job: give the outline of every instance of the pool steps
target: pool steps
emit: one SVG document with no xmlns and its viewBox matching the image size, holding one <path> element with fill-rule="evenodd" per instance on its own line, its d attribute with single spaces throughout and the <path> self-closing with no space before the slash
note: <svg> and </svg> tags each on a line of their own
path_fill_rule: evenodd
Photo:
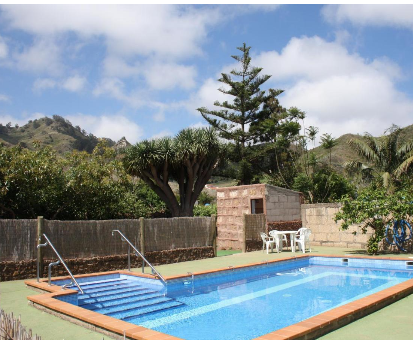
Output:
<svg viewBox="0 0 413 340">
<path fill-rule="evenodd" d="M 78 305 L 83 307 L 83 305 L 90 304 L 106 302 L 111 301 L 119 301 L 119 298 L 125 298 L 142 295 L 148 293 L 149 289 L 143 289 L 136 292 L 130 291 L 123 293 L 100 297 L 84 298 L 85 299 L 79 298 Z"/>
<path fill-rule="evenodd" d="M 106 315 L 122 320 L 129 320 L 133 318 L 138 318 L 143 315 L 162 311 L 183 306 L 184 304 L 172 298 L 166 297 L 162 292 L 146 288 L 140 283 L 122 278 L 116 279 L 94 281 L 81 284 L 84 294 L 78 296 L 78 306 Z"/>
</svg>

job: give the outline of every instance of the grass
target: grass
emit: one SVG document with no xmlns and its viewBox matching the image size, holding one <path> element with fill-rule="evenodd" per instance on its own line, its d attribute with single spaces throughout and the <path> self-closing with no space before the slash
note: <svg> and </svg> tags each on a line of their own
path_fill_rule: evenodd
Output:
<svg viewBox="0 0 413 340">
<path fill-rule="evenodd" d="M 239 250 L 218 250 L 217 253 L 217 257 L 224 256 L 232 255 L 234 254 L 241 253 L 241 251 Z"/>
</svg>

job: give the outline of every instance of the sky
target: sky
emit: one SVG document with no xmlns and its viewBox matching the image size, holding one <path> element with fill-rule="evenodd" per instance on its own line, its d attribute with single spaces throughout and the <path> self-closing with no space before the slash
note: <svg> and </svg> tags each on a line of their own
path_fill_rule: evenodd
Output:
<svg viewBox="0 0 413 340">
<path fill-rule="evenodd" d="M 25 124 L 29 120 L 59 114 L 93 135 L 119 140 L 123 136 L 132 143 L 147 139 L 173 135 L 185 128 L 208 126 L 196 109 L 200 107 L 214 108 L 214 101 L 231 100 L 217 90 L 222 86 L 218 81 L 222 72 L 227 73 L 238 65 L 230 56 L 242 53 L 235 48 L 245 43 L 251 47 L 252 65 L 264 68 L 262 74 L 272 75 L 261 89 L 284 89 L 280 102 L 284 107 L 297 107 L 306 112 L 304 127 L 317 126 L 320 134 L 329 133 L 334 137 L 349 133 L 380 135 L 394 123 L 400 126 L 413 125 L 413 5 L 140 5 L 0 5 L 0 123 Z"/>
</svg>

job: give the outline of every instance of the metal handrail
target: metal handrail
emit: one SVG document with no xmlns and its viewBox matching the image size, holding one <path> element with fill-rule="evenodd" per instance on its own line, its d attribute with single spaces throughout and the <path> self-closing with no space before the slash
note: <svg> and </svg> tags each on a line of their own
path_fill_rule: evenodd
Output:
<svg viewBox="0 0 413 340">
<path fill-rule="evenodd" d="M 40 272 L 40 260 L 38 255 L 37 260 L 37 282 L 39 282 Z M 42 247 L 44 247 L 48 245 L 48 242 L 47 242 L 43 244 L 38 244 L 37 246 L 37 250 L 38 249 Z M 39 243 L 41 240 L 41 236 L 39 236 L 39 241 L 38 239 Z"/>
<path fill-rule="evenodd" d="M 51 286 L 51 275 L 52 267 L 55 266 L 59 265 L 60 264 L 60 260 L 59 260 L 55 262 L 51 262 L 48 267 L 48 286 Z"/>
<path fill-rule="evenodd" d="M 65 262 L 55 248 L 51 242 L 46 235 L 47 234 L 43 234 L 47 242 L 44 244 L 44 246 L 49 245 L 50 245 L 53 250 L 58 258 L 60 262 L 64 267 L 70 276 L 72 280 L 72 284 L 76 285 L 79 290 L 82 293 L 80 294 L 84 294 L 84 292 L 74 277 L 72 273 L 68 267 Z M 43 245 L 39 245 L 39 246 L 43 246 Z"/>
<path fill-rule="evenodd" d="M 112 236 L 114 236 L 114 232 L 118 232 L 120 234 L 124 241 L 125 241 L 130 245 L 128 246 L 132 247 L 135 252 L 136 255 L 140 256 L 143 260 L 145 262 L 151 267 L 153 273 L 155 273 L 161 280 L 164 284 L 166 284 L 166 280 L 163 277 L 153 266 L 138 250 L 126 237 L 121 231 L 117 230 L 112 230 Z"/>
</svg>

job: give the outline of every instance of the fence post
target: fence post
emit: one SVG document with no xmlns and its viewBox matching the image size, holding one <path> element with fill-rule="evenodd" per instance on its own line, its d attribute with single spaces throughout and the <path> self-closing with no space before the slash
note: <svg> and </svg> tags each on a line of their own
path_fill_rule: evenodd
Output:
<svg viewBox="0 0 413 340">
<path fill-rule="evenodd" d="M 37 245 L 41 244 L 42 235 L 43 235 L 44 220 L 43 216 L 38 216 L 37 221 Z M 43 257 L 44 253 L 42 247 L 38 247 L 37 250 L 37 258 L 39 262 L 39 277 L 43 277 L 43 273 L 44 267 Z"/>
<path fill-rule="evenodd" d="M 217 217 L 214 213 L 211 217 L 212 241 L 212 245 L 214 253 L 214 257 L 217 257 L 217 221 Z"/>
<path fill-rule="evenodd" d="M 242 246 L 242 252 L 245 253 L 246 251 L 246 237 L 247 221 L 246 222 L 247 217 L 245 216 L 248 214 L 243 214 L 243 218 L 242 235 L 242 240 L 241 238 Z"/>
<path fill-rule="evenodd" d="M 140 251 L 142 254 L 143 256 L 145 253 L 145 227 L 144 218 L 142 217 L 141 216 L 139 220 L 140 222 Z M 145 262 L 142 259 L 142 273 L 144 273 Z"/>
</svg>

